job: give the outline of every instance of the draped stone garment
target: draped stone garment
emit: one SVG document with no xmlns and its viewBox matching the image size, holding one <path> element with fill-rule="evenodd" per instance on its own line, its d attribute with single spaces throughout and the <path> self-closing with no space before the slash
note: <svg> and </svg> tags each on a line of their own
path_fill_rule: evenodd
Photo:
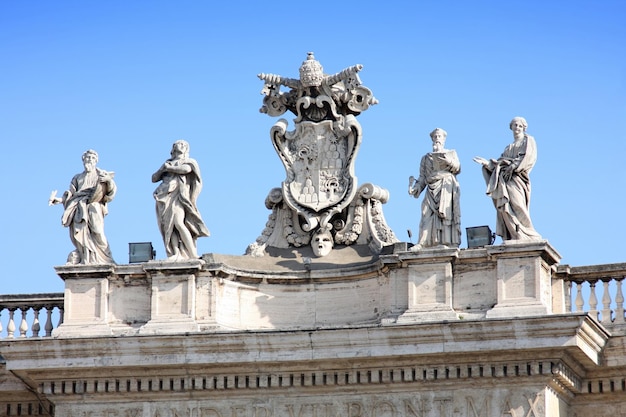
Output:
<svg viewBox="0 0 626 417">
<path fill-rule="evenodd" d="M 105 172 L 97 168 L 91 172 L 85 172 L 75 175 L 71 181 L 69 189 L 63 197 L 64 211 L 62 218 L 62 224 L 69 228 L 71 241 L 75 245 L 79 263 L 86 264 L 101 264 L 114 263 L 108 242 L 104 233 L 104 218 L 108 212 L 107 205 L 114 197 L 116 190 L 115 184 L 112 180 L 107 184 L 100 182 L 98 177 Z"/>
<path fill-rule="evenodd" d="M 533 137 L 526 134 L 522 140 L 509 144 L 496 162 L 483 167 L 483 175 L 487 184 L 486 192 L 492 199 L 497 211 L 496 232 L 504 240 L 540 240 L 541 236 L 534 229 L 529 212 L 531 189 L 529 174 L 535 164 L 537 157 L 536 143 Z M 505 168 L 508 164 L 503 161 L 509 161 L 516 166 L 509 179 L 505 175 Z"/>
<path fill-rule="evenodd" d="M 154 192 L 158 225 L 163 238 L 167 255 L 172 256 L 178 254 L 185 258 L 193 258 L 197 256 L 195 242 L 198 237 L 211 235 L 205 225 L 197 208 L 196 201 L 202 187 L 202 183 L 199 166 L 193 158 L 182 158 L 175 161 L 177 165 L 188 165 L 192 170 L 187 174 L 178 174 L 170 172 L 166 172 L 160 177 L 161 183 Z M 181 235 L 180 227 L 185 227 L 192 236 L 194 247 L 188 247 Z M 178 226 L 176 220 L 184 217 L 184 225 Z"/>
<path fill-rule="evenodd" d="M 420 231 L 418 245 L 425 247 L 431 247 L 441 245 L 459 247 L 461 237 L 460 220 L 461 215 L 460 206 L 460 188 L 456 176 L 460 171 L 460 163 L 455 150 L 444 150 L 443 152 L 429 153 L 423 156 L 420 165 L 420 174 L 413 189 L 412 195 L 417 198 L 425 188 L 426 191 L 421 207 L 422 215 L 420 223 Z M 445 155 L 446 162 L 440 161 L 439 157 Z"/>
</svg>

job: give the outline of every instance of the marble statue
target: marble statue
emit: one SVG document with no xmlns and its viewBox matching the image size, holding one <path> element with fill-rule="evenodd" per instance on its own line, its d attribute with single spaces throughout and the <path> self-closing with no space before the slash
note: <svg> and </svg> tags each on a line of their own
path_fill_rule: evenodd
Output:
<svg viewBox="0 0 626 417">
<path fill-rule="evenodd" d="M 424 197 L 421 207 L 421 217 L 418 242 L 411 250 L 419 250 L 426 247 L 459 247 L 461 238 L 460 219 L 460 189 L 456 176 L 460 171 L 460 163 L 455 150 L 444 149 L 447 135 L 445 130 L 437 128 L 430 133 L 433 151 L 423 156 L 420 163 L 419 178 L 410 175 L 408 193 L 417 199 L 424 190 Z"/>
<path fill-rule="evenodd" d="M 501 237 L 503 241 L 514 240 L 541 240 L 541 236 L 536 232 L 531 221 L 529 209 L 531 192 L 530 173 L 536 161 L 537 153 L 535 139 L 526 133 L 528 124 L 523 117 L 514 117 L 509 125 L 513 133 L 513 142 L 507 146 L 499 158 L 487 160 L 481 157 L 475 157 L 474 161 L 482 165 L 482 170 L 487 186 L 486 194 L 492 198 L 497 211 L 496 234 Z"/>
<path fill-rule="evenodd" d="M 259 78 L 264 81 L 262 112 L 274 117 L 289 111 L 296 116 L 294 130 L 288 132 L 286 119 L 280 119 L 270 131 L 272 143 L 284 166 L 287 176 L 281 188 L 271 190 L 266 200 L 266 206 L 273 211 L 265 229 L 257 241 L 248 247 L 247 254 L 262 257 L 267 246 L 282 248 L 306 246 L 310 243 L 312 237 L 324 233 L 332 249 L 333 244 L 367 243 L 378 249 L 395 241 L 395 237 L 384 221 L 380 204 L 386 202 L 387 191 L 370 184 L 358 187 L 354 168 L 355 160 L 362 138 L 361 127 L 355 117 L 378 102 L 368 88 L 362 85 L 358 74 L 363 65 L 355 65 L 333 75 L 324 74 L 322 66 L 310 51 L 299 69 L 299 80 L 272 74 L 259 74 Z M 322 250 L 318 256 L 323 256 L 331 250 Z M 288 92 L 282 92 L 280 87 L 288 87 Z"/>
<path fill-rule="evenodd" d="M 183 140 L 177 140 L 172 146 L 171 155 L 152 176 L 152 182 L 162 181 L 153 193 L 156 203 L 157 222 L 163 239 L 168 260 L 173 261 L 198 258 L 196 243 L 198 237 L 211 235 L 205 225 L 197 208 L 196 201 L 202 187 L 202 182 L 198 163 L 193 159 L 189 157 L 189 144 Z"/>
<path fill-rule="evenodd" d="M 114 264 L 108 241 L 104 233 L 104 218 L 108 212 L 107 204 L 114 199 L 116 191 L 116 185 L 113 179 L 114 173 L 97 168 L 98 156 L 97 152 L 93 150 L 87 150 L 82 156 L 84 171 L 76 175 L 72 179 L 68 190 L 60 197 L 56 197 L 56 191 L 52 192 L 49 201 L 49 205 L 63 204 L 64 210 L 62 217 L 62 225 L 69 228 L 70 238 L 76 249 L 68 255 L 67 264 Z"/>
</svg>

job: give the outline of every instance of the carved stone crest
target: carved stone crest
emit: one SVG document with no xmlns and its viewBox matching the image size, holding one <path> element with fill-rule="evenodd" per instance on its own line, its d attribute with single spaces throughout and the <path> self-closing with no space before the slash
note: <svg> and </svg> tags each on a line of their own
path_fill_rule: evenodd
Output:
<svg viewBox="0 0 626 417">
<path fill-rule="evenodd" d="M 270 134 L 273 145 L 285 168 L 286 176 L 280 189 L 273 189 L 265 203 L 273 212 L 263 233 L 248 249 L 248 253 L 261 256 L 265 246 L 286 247 L 307 245 L 311 240 L 312 234 L 328 236 L 341 244 L 351 244 L 357 242 L 361 232 L 349 239 L 344 238 L 347 226 L 356 230 L 355 221 L 361 218 L 354 215 L 356 209 L 366 204 L 357 197 L 368 199 L 367 194 L 359 191 L 357 178 L 354 172 L 355 159 L 361 143 L 362 133 L 356 116 L 377 102 L 370 90 L 361 84 L 358 73 L 362 68 L 361 64 L 349 67 L 334 75 L 325 75 L 320 64 L 310 52 L 300 68 L 300 79 L 292 79 L 273 74 L 258 74 L 265 83 L 262 92 L 265 96 L 260 111 L 271 116 L 279 116 L 289 111 L 298 117 L 294 118 L 295 128 L 288 131 L 288 121 L 282 118 L 272 127 Z M 377 247 L 394 241 L 395 237 L 386 224 L 375 229 L 388 231 L 381 240 L 377 235 L 367 241 L 375 240 Z M 291 89 L 287 92 L 280 92 L 281 85 Z M 372 200 L 368 206 L 376 206 Z"/>
<path fill-rule="evenodd" d="M 332 215 L 344 209 L 355 196 L 357 179 L 354 173 L 354 160 L 361 140 L 360 129 L 353 116 L 347 129 L 339 129 L 329 120 L 318 122 L 305 121 L 297 124 L 295 130 L 290 132 L 286 131 L 286 121 L 282 120 L 274 126 L 271 133 L 273 144 L 283 163 L 287 173 L 287 178 L 282 184 L 283 195 L 288 206 L 300 213 L 306 220 L 306 229 L 311 230 L 319 225 L 326 225 Z"/>
</svg>

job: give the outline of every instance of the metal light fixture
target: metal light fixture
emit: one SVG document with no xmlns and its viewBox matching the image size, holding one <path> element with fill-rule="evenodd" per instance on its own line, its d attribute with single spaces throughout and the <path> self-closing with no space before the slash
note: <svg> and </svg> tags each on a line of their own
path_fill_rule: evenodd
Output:
<svg viewBox="0 0 626 417">
<path fill-rule="evenodd" d="M 477 248 L 482 247 L 493 244 L 495 238 L 495 234 L 493 234 L 489 226 L 480 226 L 476 227 L 472 227 L 466 228 L 466 231 L 468 248 Z"/>
<path fill-rule="evenodd" d="M 129 243 L 129 263 L 137 263 L 146 262 L 155 258 L 156 252 L 153 247 L 151 242 L 139 242 L 137 243 Z"/>
</svg>

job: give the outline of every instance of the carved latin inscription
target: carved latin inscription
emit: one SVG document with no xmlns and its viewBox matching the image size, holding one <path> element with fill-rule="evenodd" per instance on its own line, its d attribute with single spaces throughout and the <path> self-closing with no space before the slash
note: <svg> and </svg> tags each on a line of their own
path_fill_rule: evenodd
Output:
<svg viewBox="0 0 626 417">
<path fill-rule="evenodd" d="M 428 392 L 422 394 L 386 395 L 362 397 L 353 397 L 341 396 L 317 398 L 300 397 L 300 401 L 294 400 L 283 400 L 278 397 L 270 399 L 254 399 L 247 401 L 231 399 L 208 401 L 142 402 L 143 407 L 131 405 L 119 407 L 100 405 L 77 404 L 69 406 L 67 410 L 57 408 L 57 412 L 70 417 L 243 417 L 484 417 L 545 417 L 545 396 L 543 390 L 522 392 L 503 389 L 467 390 Z"/>
</svg>

